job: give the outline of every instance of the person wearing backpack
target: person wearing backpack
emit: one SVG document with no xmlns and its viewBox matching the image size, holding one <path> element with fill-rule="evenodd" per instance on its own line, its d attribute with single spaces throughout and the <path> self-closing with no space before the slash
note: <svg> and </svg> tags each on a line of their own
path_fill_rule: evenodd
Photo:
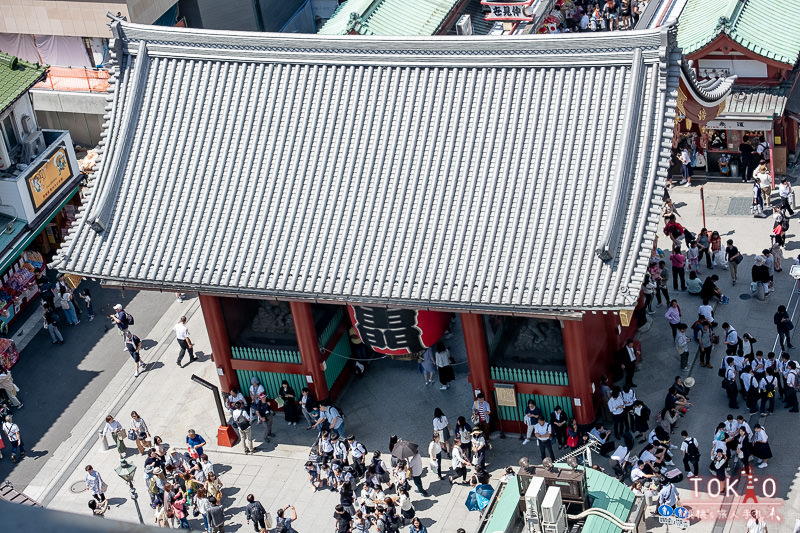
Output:
<svg viewBox="0 0 800 533">
<path fill-rule="evenodd" d="M 254 494 L 249 494 L 246 498 L 248 503 L 245 510 L 246 512 L 246 520 L 248 524 L 252 519 L 254 528 L 256 533 L 266 533 L 268 529 L 268 526 L 271 526 L 271 521 L 262 504 L 254 498 Z"/>
<path fill-rule="evenodd" d="M 683 430 L 681 434 L 683 441 L 680 448 L 683 454 L 683 463 L 687 478 L 699 475 L 699 462 L 701 454 L 699 448 L 698 441 L 694 438 L 689 436 L 687 431 Z"/>
<path fill-rule="evenodd" d="M 126 312 L 121 304 L 116 304 L 113 306 L 114 314 L 108 316 L 114 322 L 118 329 L 120 335 L 123 335 L 130 325 L 133 325 L 134 321 L 133 316 Z"/>
<path fill-rule="evenodd" d="M 276 529 L 275 533 L 298 533 L 292 527 L 292 522 L 297 519 L 297 515 L 295 507 L 292 505 L 286 505 L 285 507 L 281 508 L 276 511 L 277 518 L 276 523 Z M 291 510 L 291 516 L 285 516 L 287 510 Z"/>
<path fill-rule="evenodd" d="M 774 367 L 769 367 L 766 374 L 760 381 L 759 388 L 761 395 L 761 402 L 760 406 L 761 416 L 766 416 L 774 412 L 775 397 L 777 389 L 778 381 L 777 377 L 775 375 Z"/>
<path fill-rule="evenodd" d="M 232 417 L 239 430 L 245 454 L 254 453 L 254 445 L 252 437 L 252 420 L 248 413 L 244 403 L 240 401 L 236 403 L 236 408 L 232 413 Z"/>
<path fill-rule="evenodd" d="M 363 476 L 365 471 L 365 466 L 364 464 L 367 451 L 363 444 L 357 441 L 354 435 L 350 435 L 346 438 L 350 454 L 352 458 L 352 463 L 357 477 Z"/>
</svg>

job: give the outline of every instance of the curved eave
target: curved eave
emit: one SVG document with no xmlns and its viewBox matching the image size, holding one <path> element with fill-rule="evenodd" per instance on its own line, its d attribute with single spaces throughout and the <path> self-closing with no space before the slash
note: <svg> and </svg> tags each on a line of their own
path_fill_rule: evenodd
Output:
<svg viewBox="0 0 800 533">
<path fill-rule="evenodd" d="M 682 60 L 680 67 L 680 77 L 684 84 L 690 92 L 692 97 L 699 103 L 707 107 L 711 107 L 716 106 L 723 102 L 730 94 L 734 83 L 737 78 L 736 75 L 716 78 L 712 80 L 699 80 L 693 67 L 693 62 Z"/>
</svg>

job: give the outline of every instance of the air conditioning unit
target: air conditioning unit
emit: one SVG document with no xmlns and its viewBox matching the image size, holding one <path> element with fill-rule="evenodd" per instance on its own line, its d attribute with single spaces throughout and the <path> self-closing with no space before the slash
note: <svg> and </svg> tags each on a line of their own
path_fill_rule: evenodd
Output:
<svg viewBox="0 0 800 533">
<path fill-rule="evenodd" d="M 541 520 L 545 523 L 556 523 L 558 520 L 563 506 L 560 488 L 552 486 L 547 489 L 541 505 Z"/>
<path fill-rule="evenodd" d="M 25 136 L 22 141 L 22 158 L 23 162 L 28 163 L 32 161 L 45 150 L 46 144 L 41 130 L 36 130 Z"/>
<path fill-rule="evenodd" d="M 541 514 L 541 505 L 546 494 L 547 486 L 543 477 L 533 476 L 525 493 L 525 499 L 526 509 L 525 514 L 528 525 L 528 531 L 531 533 L 542 533 Z"/>
<path fill-rule="evenodd" d="M 471 16 L 468 14 L 462 14 L 459 18 L 456 24 L 456 31 L 457 35 L 473 35 L 473 27 L 471 21 Z"/>
</svg>

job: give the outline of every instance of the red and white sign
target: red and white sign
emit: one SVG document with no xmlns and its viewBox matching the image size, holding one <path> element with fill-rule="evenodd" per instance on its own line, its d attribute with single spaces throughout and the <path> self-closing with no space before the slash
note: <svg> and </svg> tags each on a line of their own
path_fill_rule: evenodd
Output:
<svg viewBox="0 0 800 533">
<path fill-rule="evenodd" d="M 485 13 L 485 21 L 532 21 L 534 14 L 533 10 L 531 6 L 536 0 L 529 0 L 525 2 L 498 2 L 482 0 L 481 4 L 488 7 L 489 11 Z"/>
</svg>

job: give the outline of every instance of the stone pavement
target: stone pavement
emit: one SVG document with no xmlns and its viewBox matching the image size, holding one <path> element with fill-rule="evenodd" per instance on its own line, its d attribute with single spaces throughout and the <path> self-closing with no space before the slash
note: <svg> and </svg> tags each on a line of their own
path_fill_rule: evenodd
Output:
<svg viewBox="0 0 800 533">
<path fill-rule="evenodd" d="M 186 429 L 193 428 L 210 443 L 205 450 L 222 474 L 224 501 L 230 531 L 236 531 L 244 522 L 245 497 L 252 492 L 273 514 L 278 507 L 291 503 L 297 508 L 299 517 L 296 528 L 301 532 L 334 528 L 333 508 L 338 502 L 338 495 L 328 491 L 315 492 L 308 483 L 303 467 L 315 435 L 299 426 L 288 428 L 280 414 L 275 418 L 272 443 L 263 443 L 261 425 L 254 426 L 257 454 L 245 455 L 240 444 L 232 449 L 216 446 L 217 416 L 212 394 L 189 379 L 193 373 L 216 384 L 215 368 L 202 348 L 209 345 L 199 305 L 195 299 L 189 308 L 172 306 L 146 338 L 158 340 L 157 348 L 148 352 L 144 358 L 156 367 L 135 380 L 127 367 L 114 379 L 106 394 L 98 400 L 25 492 L 51 509 L 84 513 L 90 495 L 83 490 L 84 466 L 91 463 L 109 485 L 110 509 L 106 517 L 131 522 L 138 520 L 127 488 L 112 470 L 120 463 L 114 450 L 106 451 L 96 436 L 105 415 L 112 412 L 127 429 L 130 411 L 135 410 L 145 419 L 153 435 L 159 435 L 167 442 L 182 448 Z M 437 385 L 425 386 L 413 363 L 387 360 L 372 361 L 365 378 L 352 380 L 339 404 L 345 413 L 348 432 L 355 433 L 370 452 L 378 448 L 387 454 L 389 437 L 393 432 L 419 443 L 426 467 L 423 483 L 431 496 L 425 499 L 412 490 L 414 505 L 430 531 L 454 531 L 461 526 L 470 531 L 478 525 L 478 515 L 463 506 L 469 489 L 439 479 L 427 469 L 427 447 L 432 431 L 433 409 L 439 405 L 455 422 L 456 414 L 469 412 L 471 390 L 464 374 L 466 365 L 458 365 L 457 380 L 449 391 L 440 391 Z M 515 435 L 505 439 L 496 438 L 487 460 L 496 480 L 505 466 L 516 463 L 524 451 L 538 459 L 538 452 L 530 446 L 523 448 Z M 193 340 L 200 351 L 200 361 L 178 369 L 174 362 L 178 350 L 170 330 L 182 310 L 186 313 Z M 127 455 L 137 467 L 135 483 L 145 521 L 153 521 L 142 473 L 143 460 L 132 447 Z M 458 361 L 465 361 L 460 330 L 448 342 Z M 200 527 L 201 521 L 192 519 L 192 528 Z M 449 469 L 449 460 L 444 460 L 443 470 Z"/>
<path fill-rule="evenodd" d="M 737 497 L 731 493 L 727 499 L 712 496 L 717 486 L 709 486 L 708 458 L 714 428 L 729 412 L 725 393 L 721 388 L 716 368 L 724 355 L 724 348 L 715 347 L 711 359 L 714 370 L 700 367 L 695 357 L 696 343 L 692 346 L 689 372 L 681 372 L 669 328 L 663 316 L 666 307 L 657 307 L 651 323 L 637 334 L 643 345 L 644 362 L 634 381 L 638 383 L 637 394 L 654 412 L 662 407 L 666 389 L 677 375 L 692 376 L 697 379 L 691 395 L 694 407 L 679 424 L 673 443 L 680 444 L 680 430 L 685 429 L 699 441 L 703 457 L 699 466 L 703 479 L 694 485 L 686 481 L 680 483 L 681 501 L 698 515 L 692 522 L 691 531 L 720 533 L 730 531 L 744 531 L 746 521 L 719 519 L 720 515 L 749 515 L 749 510 L 756 507 L 768 518 L 770 532 L 792 532 L 800 512 L 800 494 L 797 489 L 798 448 L 794 429 L 800 418 L 784 409 L 778 399 L 775 414 L 768 417 L 747 414 L 743 400 L 739 402 L 741 409 L 733 415 L 743 414 L 751 426 L 760 422 L 769 436 L 774 456 L 766 469 L 754 469 L 754 483 L 758 504 L 744 503 L 746 479 L 742 479 L 736 487 Z M 750 273 L 754 257 L 770 245 L 772 218 L 757 219 L 749 215 L 751 184 L 712 182 L 704 186 L 706 227 L 721 233 L 723 244 L 730 237 L 746 257 L 739 267 L 738 283 L 733 287 L 729 271 L 714 269 L 720 277 L 719 286 L 730 299 L 729 305 L 716 305 L 715 320 L 719 323 L 730 322 L 740 334 L 749 333 L 758 340 L 754 349 L 780 353 L 772 317 L 778 305 L 786 304 L 796 324 L 800 321 L 797 311 L 800 297 L 794 290 L 795 281 L 787 274 L 800 249 L 800 220 L 792 218 L 788 234 L 783 271 L 775 274 L 775 291 L 765 302 L 750 297 Z M 704 226 L 699 187 L 674 187 L 670 193 L 680 215 L 679 222 L 695 234 Z M 670 296 L 678 299 L 685 322 L 691 324 L 696 318 L 700 298 L 683 292 L 674 292 L 670 283 Z M 648 522 L 648 531 L 667 531 L 651 518 Z M 662 249 L 669 249 L 668 240 L 659 227 L 659 244 Z M 800 358 L 800 348 L 789 350 L 794 358 Z M 773 491 L 773 481 L 775 489 L 773 498 L 763 498 L 764 488 L 769 496 Z M 702 278 L 710 273 L 701 264 Z M 679 452 L 675 464 L 682 469 Z"/>
<path fill-rule="evenodd" d="M 195 428 L 210 443 L 206 451 L 222 473 L 229 530 L 238 530 L 244 522 L 244 498 L 251 492 L 271 511 L 290 503 L 298 507 L 298 531 L 333 527 L 332 508 L 338 501 L 337 495 L 326 491 L 314 493 L 302 470 L 313 435 L 300 427 L 287 427 L 279 414 L 273 427 L 277 436 L 270 445 L 257 438 L 257 454 L 245 456 L 240 445 L 232 449 L 216 447 L 217 412 L 210 392 L 189 380 L 192 372 L 216 384 L 215 369 L 204 349 L 209 346 L 199 306 L 195 299 L 188 308 L 173 306 L 145 338 L 158 342 L 144 357 L 156 367 L 136 380 L 125 367 L 78 425 L 26 492 L 52 509 L 85 513 L 89 494 L 70 490 L 75 483 L 81 489 L 85 464 L 91 463 L 108 481 L 112 507 L 107 517 L 131 522 L 137 518 L 126 487 L 113 472 L 118 463 L 115 451 L 104 451 L 96 437 L 105 414 L 114 413 L 126 427 L 130 410 L 138 410 L 155 434 L 181 447 L 187 427 Z M 430 438 L 433 408 L 440 406 L 453 422 L 458 415 L 469 413 L 471 390 L 465 378 L 465 355 L 458 327 L 447 342 L 459 363 L 456 382 L 448 392 L 423 384 L 415 364 L 388 360 L 373 361 L 364 378 L 352 380 L 338 403 L 345 412 L 348 433 L 355 433 L 369 449 L 387 451 L 388 437 L 393 433 L 417 442 L 425 452 Z M 689 482 L 680 483 L 682 502 L 696 512 L 691 531 L 720 533 L 745 530 L 743 521 L 719 519 L 720 513 L 748 513 L 753 504 L 744 502 L 744 483 L 737 485 L 738 497 L 714 497 L 709 492 L 706 464 L 713 428 L 729 411 L 716 371 L 699 367 L 693 355 L 688 373 L 681 371 L 661 306 L 639 334 L 645 358 L 636 378 L 638 395 L 655 411 L 662 406 L 665 391 L 676 375 L 692 375 L 697 381 L 691 396 L 695 406 L 678 426 L 699 439 L 704 456 L 700 471 L 705 476 L 695 492 Z M 749 298 L 749 272 L 753 257 L 769 244 L 770 221 L 737 214 L 751 190 L 747 184 L 713 183 L 705 186 L 707 226 L 734 240 L 747 257 L 740 267 L 740 283 L 732 287 L 728 271 L 719 271 L 722 289 L 730 296 L 730 304 L 716 307 L 717 322 L 730 321 L 740 333 L 748 332 L 758 339 L 757 349 L 772 351 L 776 336 L 771 319 L 777 305 L 790 300 L 790 312 L 798 309 L 793 280 L 788 277 L 788 265 L 776 279 L 776 291 L 766 303 Z M 757 469 L 756 491 L 763 514 L 772 514 L 770 532 L 791 532 L 800 507 L 800 494 L 795 485 L 798 466 L 794 433 L 786 430 L 800 420 L 777 405 L 775 415 L 760 420 L 767 430 L 775 456 L 767 469 Z M 417 510 L 430 531 L 475 530 L 479 517 L 464 507 L 468 489 L 439 480 L 426 469 L 423 480 L 431 495 L 430 499 L 411 493 Z M 488 455 L 494 483 L 504 468 L 525 454 L 538 463 L 538 452 L 531 445 L 523 447 L 515 434 L 500 440 L 495 433 L 494 448 Z M 202 360 L 179 370 L 174 364 L 177 348 L 170 330 L 182 311 L 189 315 L 189 324 Z M 673 189 L 671 193 L 681 215 L 681 223 L 696 232 L 703 225 L 698 187 Z M 141 472 L 143 461 L 137 456 L 131 460 L 138 468 L 135 481 L 145 519 L 153 521 Z M 689 323 L 700 301 L 684 292 L 675 294 Z M 795 239 L 799 222 L 792 220 L 786 254 L 797 254 L 800 244 Z M 648 531 L 667 531 L 652 517 L 647 521 Z M 716 365 L 723 351 L 717 347 L 711 359 Z M 774 498 L 764 499 L 761 490 L 771 491 L 774 483 Z M 254 426 L 254 435 L 261 437 L 260 426 Z M 756 414 L 750 424 L 760 422 Z"/>
</svg>

